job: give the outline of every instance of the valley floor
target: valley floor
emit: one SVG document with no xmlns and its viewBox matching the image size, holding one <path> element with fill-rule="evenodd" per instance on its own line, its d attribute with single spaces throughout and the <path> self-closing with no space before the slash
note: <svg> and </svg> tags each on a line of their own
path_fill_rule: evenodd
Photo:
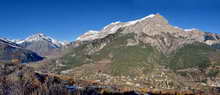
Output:
<svg viewBox="0 0 220 95">
<path fill-rule="evenodd" d="M 107 85 L 109 84 L 103 85 L 100 81 L 92 80 L 76 80 L 68 76 L 61 75 L 52 73 L 45 73 L 34 71 L 34 69 L 25 65 L 19 64 L 2 64 L 4 65 L 0 65 L 0 95 L 207 95 L 208 92 L 209 94 L 210 95 L 216 95 L 216 93 L 219 93 L 220 88 L 213 88 L 206 92 L 198 90 L 187 90 L 169 89 L 143 88 L 131 87 L 133 86 L 127 87 L 122 87 L 115 85 Z"/>
</svg>

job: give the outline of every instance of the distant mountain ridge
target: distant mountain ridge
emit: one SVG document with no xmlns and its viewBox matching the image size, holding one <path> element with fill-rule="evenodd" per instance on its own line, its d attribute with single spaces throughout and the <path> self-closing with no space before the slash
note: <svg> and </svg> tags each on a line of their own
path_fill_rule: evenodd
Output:
<svg viewBox="0 0 220 95">
<path fill-rule="evenodd" d="M 39 61 L 43 59 L 44 58 L 35 53 L 29 50 L 25 49 L 19 45 L 8 40 L 3 38 L 0 38 L 0 63 L 23 63 L 30 62 Z"/>
<path fill-rule="evenodd" d="M 44 40 L 50 42 L 54 44 L 54 47 L 60 47 L 66 44 L 65 42 L 60 41 L 56 40 L 51 37 L 44 35 L 46 34 L 40 33 L 36 33 L 38 34 L 35 34 L 26 38 L 27 39 L 21 40 L 16 41 L 17 44 L 21 44 L 25 42 L 33 42 L 40 41 Z"/>
<path fill-rule="evenodd" d="M 33 51 L 41 55 L 42 56 L 46 56 L 50 55 L 51 52 L 55 52 L 56 50 L 61 48 L 67 44 L 69 43 L 65 42 L 64 42 L 56 40 L 51 37 L 47 36 L 42 33 L 38 33 L 36 34 L 35 34 L 31 36 L 26 38 L 27 39 L 21 40 L 16 40 L 15 42 L 21 46 L 25 48 Z"/>
</svg>

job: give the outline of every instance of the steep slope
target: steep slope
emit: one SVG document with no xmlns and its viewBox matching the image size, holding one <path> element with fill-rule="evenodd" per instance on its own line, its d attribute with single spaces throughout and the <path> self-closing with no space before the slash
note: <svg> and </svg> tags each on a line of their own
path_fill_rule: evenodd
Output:
<svg viewBox="0 0 220 95">
<path fill-rule="evenodd" d="M 169 89 L 174 88 L 184 89 L 189 88 L 204 87 L 203 84 L 210 86 L 211 85 L 208 81 L 210 78 L 210 71 L 214 68 L 219 68 L 220 61 L 216 59 L 220 58 L 220 50 L 214 45 L 219 44 L 220 39 L 220 35 L 211 33 L 202 32 L 196 29 L 183 29 L 171 26 L 165 18 L 158 14 L 155 14 L 133 21 L 122 23 L 124 22 L 119 22 L 113 23 L 107 26 L 100 31 L 91 31 L 79 37 L 76 42 L 73 42 L 66 51 L 65 55 L 59 59 L 55 60 L 59 67 L 55 71 L 60 73 L 72 75 L 81 79 L 102 80 L 107 83 L 126 85 L 131 85 L 133 86 L 138 85 L 142 87 L 163 88 Z M 216 82 L 217 76 L 219 78 L 218 69 L 215 69 L 215 79 L 211 82 Z"/>
<path fill-rule="evenodd" d="M 64 46 L 66 43 L 59 41 L 56 40 L 41 33 L 39 33 L 34 35 L 33 35 L 29 37 L 24 40 L 17 41 L 16 43 L 27 49 L 31 50 L 37 53 L 42 56 L 46 56 L 52 54 L 50 53 L 54 52 Z"/>
<path fill-rule="evenodd" d="M 13 64 L 13 62 L 18 63 L 23 63 L 37 61 L 44 59 L 35 53 L 29 50 L 27 50 L 14 43 L 4 39 L 0 39 L 0 62 L 4 63 L 8 63 L 12 62 Z"/>
</svg>

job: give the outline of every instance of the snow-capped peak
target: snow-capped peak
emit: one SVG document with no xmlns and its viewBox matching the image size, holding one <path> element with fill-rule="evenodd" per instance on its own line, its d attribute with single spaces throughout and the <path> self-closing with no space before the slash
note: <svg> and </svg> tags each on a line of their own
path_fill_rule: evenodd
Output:
<svg viewBox="0 0 220 95">
<path fill-rule="evenodd" d="M 126 22 L 119 22 L 121 21 L 114 22 L 106 26 L 100 31 L 96 31 L 92 30 L 91 32 L 91 30 L 82 35 L 75 40 L 82 41 L 86 41 L 93 40 L 97 39 L 102 38 L 110 34 L 112 34 L 116 32 L 118 32 L 116 31 L 122 27 L 125 27 L 133 25 L 139 22 L 141 22 L 147 19 L 152 18 L 156 16 L 155 14 L 150 14 L 152 15 L 149 15 L 143 18 L 132 21 Z"/>
<path fill-rule="evenodd" d="M 37 33 L 39 34 L 35 34 L 25 39 L 25 40 L 30 42 L 33 41 L 46 40 L 51 40 L 53 39 L 41 33 Z"/>
<path fill-rule="evenodd" d="M 33 35 L 29 37 L 28 36 L 25 40 L 21 40 L 16 42 L 17 44 L 21 44 L 25 42 L 32 42 L 43 41 L 47 41 L 52 43 L 58 46 L 58 47 L 62 47 L 61 46 L 66 44 L 67 43 L 56 40 L 51 37 L 47 36 L 42 33 L 38 33 Z"/>
</svg>

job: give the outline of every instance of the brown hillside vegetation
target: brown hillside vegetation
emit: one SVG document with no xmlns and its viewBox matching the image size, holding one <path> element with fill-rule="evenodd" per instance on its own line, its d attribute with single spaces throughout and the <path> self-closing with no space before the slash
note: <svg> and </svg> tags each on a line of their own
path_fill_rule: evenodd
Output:
<svg viewBox="0 0 220 95">
<path fill-rule="evenodd" d="M 45 73 L 35 72 L 33 68 L 28 67 L 24 65 L 18 64 L 2 64 L 0 67 L 0 95 L 140 95 L 144 94 L 149 95 L 205 95 L 205 93 L 198 91 L 187 91 L 167 90 L 162 90 L 148 89 L 144 88 L 134 91 L 132 89 L 126 88 L 120 88 L 101 85 L 101 84 L 95 81 L 89 80 L 77 80 L 77 81 L 66 76 L 62 76 L 54 74 L 49 74 Z"/>
</svg>

